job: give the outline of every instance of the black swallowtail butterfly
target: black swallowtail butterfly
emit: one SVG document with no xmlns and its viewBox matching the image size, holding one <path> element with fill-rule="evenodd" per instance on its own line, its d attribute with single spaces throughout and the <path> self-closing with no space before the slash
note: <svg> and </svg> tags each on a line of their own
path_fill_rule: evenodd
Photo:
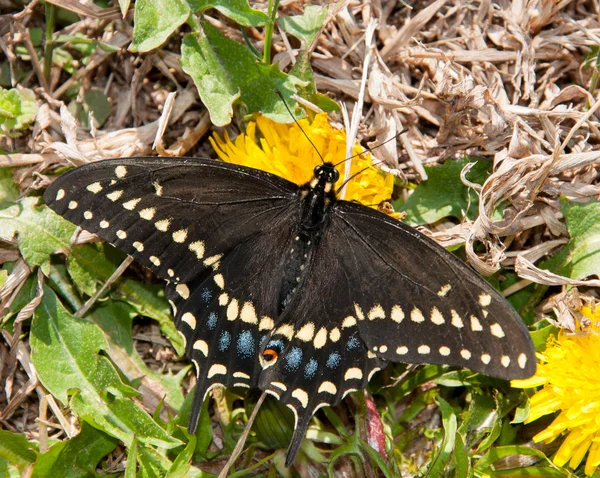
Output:
<svg viewBox="0 0 600 478">
<path fill-rule="evenodd" d="M 381 213 L 355 203 L 336 199 L 334 185 L 339 173 L 330 162 L 316 167 L 313 179 L 303 187 L 263 171 L 207 159 L 143 157 L 96 162 L 75 169 L 58 178 L 45 192 L 45 203 L 67 219 L 116 246 L 167 281 L 167 296 L 172 303 L 176 325 L 186 340 L 186 353 L 196 366 L 198 379 L 188 430 L 194 433 L 205 396 L 216 385 L 259 388 L 279 399 L 293 411 L 297 422 L 285 464 L 292 464 L 313 414 L 321 407 L 336 404 L 351 391 L 364 388 L 373 374 L 391 361 L 456 365 L 503 379 L 531 377 L 535 370 L 534 349 L 526 327 L 517 313 L 496 290 L 453 255 L 417 231 Z"/>
</svg>

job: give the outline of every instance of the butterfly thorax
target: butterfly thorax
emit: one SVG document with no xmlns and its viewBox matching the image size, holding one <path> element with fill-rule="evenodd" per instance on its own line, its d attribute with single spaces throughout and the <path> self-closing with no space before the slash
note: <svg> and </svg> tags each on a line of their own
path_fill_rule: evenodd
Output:
<svg viewBox="0 0 600 478">
<path fill-rule="evenodd" d="M 289 252 L 286 258 L 285 273 L 280 295 L 280 313 L 285 309 L 302 283 L 315 246 L 318 244 L 327 224 L 327 211 L 336 200 L 334 189 L 335 183 L 339 177 L 339 173 L 331 163 L 316 166 L 312 180 L 299 188 L 299 194 L 301 199 L 300 208 L 301 206 L 300 217 L 295 232 Z"/>
</svg>

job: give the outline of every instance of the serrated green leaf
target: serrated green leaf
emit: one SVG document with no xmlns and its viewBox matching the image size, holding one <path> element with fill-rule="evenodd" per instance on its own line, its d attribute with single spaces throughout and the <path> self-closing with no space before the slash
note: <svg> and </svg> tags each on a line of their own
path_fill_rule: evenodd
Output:
<svg viewBox="0 0 600 478">
<path fill-rule="evenodd" d="M 579 280 L 591 276 L 600 277 L 600 202 L 593 200 L 586 204 L 573 203 L 562 199 L 562 210 L 571 239 L 551 258 L 543 262 L 540 267 L 555 273 L 575 280 Z"/>
<path fill-rule="evenodd" d="M 35 461 L 37 457 L 36 449 L 38 445 L 30 443 L 29 442 L 24 434 L 10 432 L 10 431 L 0 429 L 0 458 L 6 461 L 7 463 L 16 467 L 22 471 L 29 465 Z"/>
<path fill-rule="evenodd" d="M 240 25 L 248 27 L 253 26 L 255 27 L 264 25 L 269 19 L 268 15 L 259 10 L 252 9 L 246 0 L 186 0 L 194 12 L 203 12 L 210 8 L 215 8 L 223 15 L 233 20 Z"/>
<path fill-rule="evenodd" d="M 46 207 L 39 207 L 40 198 L 26 197 L 22 201 L 0 210 L 0 238 L 9 241 L 17 239 L 21 253 L 30 267 L 40 266 L 45 274 L 48 275 L 50 263 L 50 254 L 68 248 L 70 239 L 77 227 L 56 214 Z"/>
<path fill-rule="evenodd" d="M 31 357 L 42 383 L 56 397 L 65 404 L 71 395 L 70 405 L 73 411 L 82 419 L 129 445 L 135 436 L 140 442 L 152 444 L 168 449 L 181 445 L 180 441 L 172 438 L 135 403 L 128 398 L 137 395 L 136 391 L 122 382 L 118 374 L 108 359 L 98 353 L 109 348 L 101 330 L 91 321 L 73 318 L 60 303 L 52 290 L 45 286 L 42 302 L 36 310 L 32 325 L 30 338 L 32 351 Z"/>
<path fill-rule="evenodd" d="M 475 219 L 478 213 L 478 198 L 476 193 L 461 182 L 460 175 L 463 168 L 470 162 L 476 163 L 465 177 L 473 183 L 482 184 L 489 173 L 490 163 L 484 160 L 475 160 L 471 158 L 465 158 L 457 161 L 447 160 L 442 166 L 426 166 L 425 170 L 428 176 L 428 180 L 419 185 L 400 209 L 408 214 L 404 222 L 412 226 L 433 223 L 445 217 L 452 216 L 462 220 L 464 214 L 471 219 Z"/>
<path fill-rule="evenodd" d="M 132 51 L 147 52 L 159 47 L 182 25 L 186 22 L 191 12 L 190 8 L 185 0 L 139 0 L 135 2 L 133 42 L 130 48 Z"/>
<path fill-rule="evenodd" d="M 70 478 L 86 478 L 93 475 L 96 468 L 101 459 L 114 450 L 118 442 L 113 438 L 87 424 L 83 423 L 80 433 L 72 439 L 53 445 L 46 453 L 40 454 L 32 474 L 33 478 L 43 478 L 52 476 Z"/>
<path fill-rule="evenodd" d="M 251 52 L 243 46 L 227 38 L 217 29 L 208 23 L 202 22 L 203 32 L 186 35 L 183 40 L 181 64 L 185 72 L 191 76 L 198 90 L 201 99 L 209 111 L 213 123 L 218 126 L 228 125 L 233 114 L 233 103 L 239 98 L 249 114 L 259 112 L 277 122 L 287 122 L 291 120 L 290 115 L 275 91 L 280 91 L 290 109 L 294 111 L 296 104 L 290 97 L 296 93 L 297 78 L 286 75 L 278 69 L 276 65 L 266 65 L 259 63 Z"/>
<path fill-rule="evenodd" d="M 287 33 L 292 35 L 301 41 L 303 48 L 308 47 L 312 42 L 322 27 L 328 11 L 328 6 L 306 5 L 304 14 L 286 17 L 278 17 L 277 22 L 278 26 Z"/>
</svg>

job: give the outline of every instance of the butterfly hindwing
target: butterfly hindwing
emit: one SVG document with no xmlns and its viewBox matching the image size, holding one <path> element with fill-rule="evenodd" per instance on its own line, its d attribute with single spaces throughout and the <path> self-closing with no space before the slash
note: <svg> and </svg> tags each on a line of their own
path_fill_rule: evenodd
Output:
<svg viewBox="0 0 600 478">
<path fill-rule="evenodd" d="M 302 293 L 295 296 L 280 317 L 275 327 L 264 343 L 260 353 L 273 349 L 278 352 L 278 360 L 271 366 L 263 365 L 264 369 L 259 380 L 259 387 L 280 400 L 294 412 L 296 423 L 293 437 L 288 452 L 286 464 L 291 465 L 302 441 L 311 418 L 319 408 L 339 403 L 348 392 L 365 388 L 372 375 L 385 366 L 386 361 L 368 351 L 360 335 L 353 304 L 356 278 L 344 273 L 340 266 L 339 255 L 346 251 L 336 249 L 336 228 L 328 226 L 315 249 L 307 257 L 306 272 L 300 279 L 299 286 Z"/>
<path fill-rule="evenodd" d="M 288 207 L 280 210 L 263 229 L 262 233 L 253 235 L 226 253 L 204 274 L 187 284 L 170 283 L 167 287 L 167 295 L 173 306 L 176 325 L 186 340 L 186 355 L 195 363 L 198 379 L 189 424 L 190 432 L 195 430 L 202 403 L 207 393 L 216 385 L 256 388 L 261 367 L 258 358 L 259 349 L 274 326 L 279 312 L 281 281 L 285 264 L 281 260 L 291 239 L 298 209 L 293 202 Z"/>
<path fill-rule="evenodd" d="M 333 206 L 331 221 L 338 230 L 336 237 L 342 269 L 349 275 L 363 279 L 355 287 L 356 314 L 361 337 L 372 352 L 387 360 L 417 363 L 435 363 L 461 366 L 495 377 L 509 379 L 530 377 L 535 369 L 535 352 L 525 325 L 519 315 L 499 293 L 452 254 L 417 231 L 376 211 L 349 202 L 341 201 Z"/>
</svg>

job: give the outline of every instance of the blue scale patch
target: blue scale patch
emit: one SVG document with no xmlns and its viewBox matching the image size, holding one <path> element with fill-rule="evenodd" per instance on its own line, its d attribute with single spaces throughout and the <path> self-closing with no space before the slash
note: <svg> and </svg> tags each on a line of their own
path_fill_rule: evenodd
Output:
<svg viewBox="0 0 600 478">
<path fill-rule="evenodd" d="M 243 358 L 248 358 L 252 357 L 255 353 L 256 346 L 254 338 L 251 331 L 249 330 L 243 332 L 238 336 L 237 343 L 237 351 L 239 356 Z"/>
<path fill-rule="evenodd" d="M 208 317 L 206 324 L 206 327 L 210 330 L 214 330 L 217 324 L 217 320 L 218 320 L 217 316 L 215 312 L 211 312 Z"/>
<path fill-rule="evenodd" d="M 312 379 L 315 375 L 318 369 L 318 362 L 314 359 L 310 359 L 308 363 L 306 365 L 304 369 L 304 377 L 307 379 Z"/>
<path fill-rule="evenodd" d="M 204 288 L 201 293 L 201 299 L 206 303 L 210 302 L 210 301 L 212 298 L 212 293 L 208 288 Z"/>
<path fill-rule="evenodd" d="M 326 364 L 328 368 L 332 368 L 331 369 L 335 368 L 339 365 L 341 361 L 341 357 L 339 353 L 335 352 L 330 354 Z"/>
<path fill-rule="evenodd" d="M 284 347 L 284 345 L 283 341 L 279 340 L 272 340 L 267 344 L 266 349 L 271 349 L 276 350 L 280 354 Z"/>
<path fill-rule="evenodd" d="M 231 343 L 231 336 L 230 332 L 226 331 L 224 331 L 219 339 L 218 343 L 218 347 L 220 352 L 225 352 L 229 347 Z"/>
<path fill-rule="evenodd" d="M 286 363 L 285 367 L 289 372 L 293 372 L 297 371 L 300 366 L 302 359 L 303 354 L 301 349 L 297 347 L 294 347 L 285 355 Z"/>
<path fill-rule="evenodd" d="M 353 336 L 348 340 L 347 345 L 347 349 L 350 350 L 357 348 L 358 348 L 362 345 L 361 344 L 359 340 L 356 336 Z"/>
</svg>

